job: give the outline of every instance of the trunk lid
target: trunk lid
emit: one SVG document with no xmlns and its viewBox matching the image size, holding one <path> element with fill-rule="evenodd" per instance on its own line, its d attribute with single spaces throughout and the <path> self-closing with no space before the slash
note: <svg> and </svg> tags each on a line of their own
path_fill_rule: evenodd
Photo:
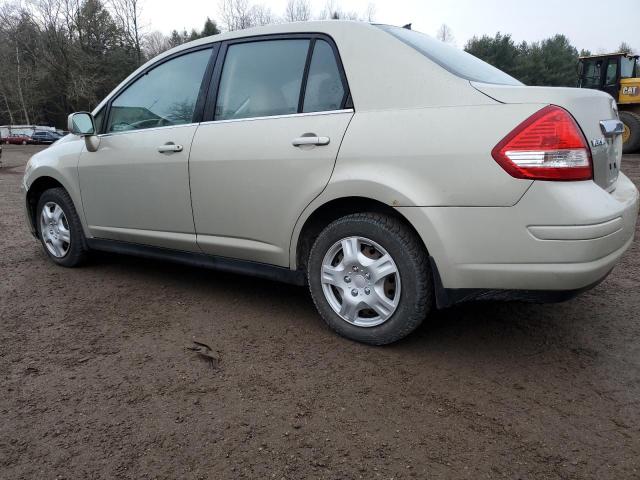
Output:
<svg viewBox="0 0 640 480">
<path fill-rule="evenodd" d="M 566 110 L 574 117 L 584 134 L 592 155 L 594 174 L 594 182 L 609 192 L 614 191 L 620 169 L 622 154 L 622 135 L 616 135 L 612 137 L 605 137 L 601 129 L 600 122 L 607 120 L 618 119 L 616 103 L 611 96 L 603 92 L 593 90 L 573 88 L 516 86 L 499 85 L 471 82 L 476 89 L 488 96 L 502 103 L 530 103 L 543 105 L 550 104 L 560 106 Z"/>
</svg>

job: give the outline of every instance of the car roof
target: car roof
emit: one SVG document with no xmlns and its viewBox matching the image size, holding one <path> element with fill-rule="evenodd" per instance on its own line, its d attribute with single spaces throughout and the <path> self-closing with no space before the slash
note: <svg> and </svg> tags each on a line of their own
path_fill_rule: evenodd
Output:
<svg viewBox="0 0 640 480">
<path fill-rule="evenodd" d="M 367 22 L 349 20 L 320 20 L 318 21 L 310 21 L 292 22 L 273 24 L 245 29 L 226 32 L 185 43 L 170 50 L 164 53 L 168 55 L 203 44 L 240 38 L 264 35 L 271 35 L 293 33 L 324 33 L 329 34 L 347 31 L 352 31 L 357 27 L 372 28 L 374 24 Z"/>
<path fill-rule="evenodd" d="M 183 44 L 165 52 L 150 60 L 129 75 L 93 110 L 94 115 L 115 95 L 131 81 L 143 72 L 184 51 L 218 42 L 271 35 L 302 34 L 325 34 L 335 41 L 353 99 L 360 111 L 394 108 L 414 108 L 418 106 L 436 106 L 496 102 L 470 86 L 469 81 L 448 71 L 405 43 L 386 32 L 377 25 L 367 22 L 339 20 L 284 23 L 222 33 Z M 431 88 L 425 88 L 424 78 L 430 78 Z M 394 89 L 387 86 L 396 84 L 404 87 Z"/>
</svg>

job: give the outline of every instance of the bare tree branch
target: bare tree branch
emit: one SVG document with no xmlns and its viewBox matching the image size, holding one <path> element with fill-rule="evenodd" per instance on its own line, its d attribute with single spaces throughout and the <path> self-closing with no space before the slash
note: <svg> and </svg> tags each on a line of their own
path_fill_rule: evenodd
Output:
<svg viewBox="0 0 640 480">
<path fill-rule="evenodd" d="M 435 38 L 445 43 L 454 44 L 455 42 L 455 38 L 451 29 L 448 25 L 442 24 L 439 28 Z"/>
<path fill-rule="evenodd" d="M 310 0 L 289 0 L 286 7 L 285 12 L 285 20 L 289 22 L 304 21 L 308 21 L 311 17 L 311 7 Z"/>
</svg>

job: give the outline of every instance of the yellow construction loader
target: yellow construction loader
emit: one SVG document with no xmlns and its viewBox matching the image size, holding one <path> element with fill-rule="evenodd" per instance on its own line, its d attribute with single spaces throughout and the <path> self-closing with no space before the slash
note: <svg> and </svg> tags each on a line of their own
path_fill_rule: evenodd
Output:
<svg viewBox="0 0 640 480">
<path fill-rule="evenodd" d="M 639 56 L 622 53 L 588 56 L 579 57 L 578 72 L 579 76 L 578 87 L 595 89 L 607 92 L 615 99 L 618 105 L 619 116 L 624 125 L 623 142 L 623 153 L 632 153 L 640 150 L 640 67 Z"/>
</svg>

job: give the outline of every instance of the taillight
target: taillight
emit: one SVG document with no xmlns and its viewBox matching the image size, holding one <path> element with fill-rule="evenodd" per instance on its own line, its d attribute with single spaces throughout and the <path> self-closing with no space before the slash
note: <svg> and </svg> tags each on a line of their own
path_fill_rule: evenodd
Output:
<svg viewBox="0 0 640 480">
<path fill-rule="evenodd" d="M 590 151 L 583 134 L 573 118 L 567 111 L 557 106 L 550 105 L 535 113 L 517 127 L 492 150 L 492 156 L 501 167 L 515 178 L 564 181 L 573 180 L 587 180 L 593 177 Z"/>
</svg>

